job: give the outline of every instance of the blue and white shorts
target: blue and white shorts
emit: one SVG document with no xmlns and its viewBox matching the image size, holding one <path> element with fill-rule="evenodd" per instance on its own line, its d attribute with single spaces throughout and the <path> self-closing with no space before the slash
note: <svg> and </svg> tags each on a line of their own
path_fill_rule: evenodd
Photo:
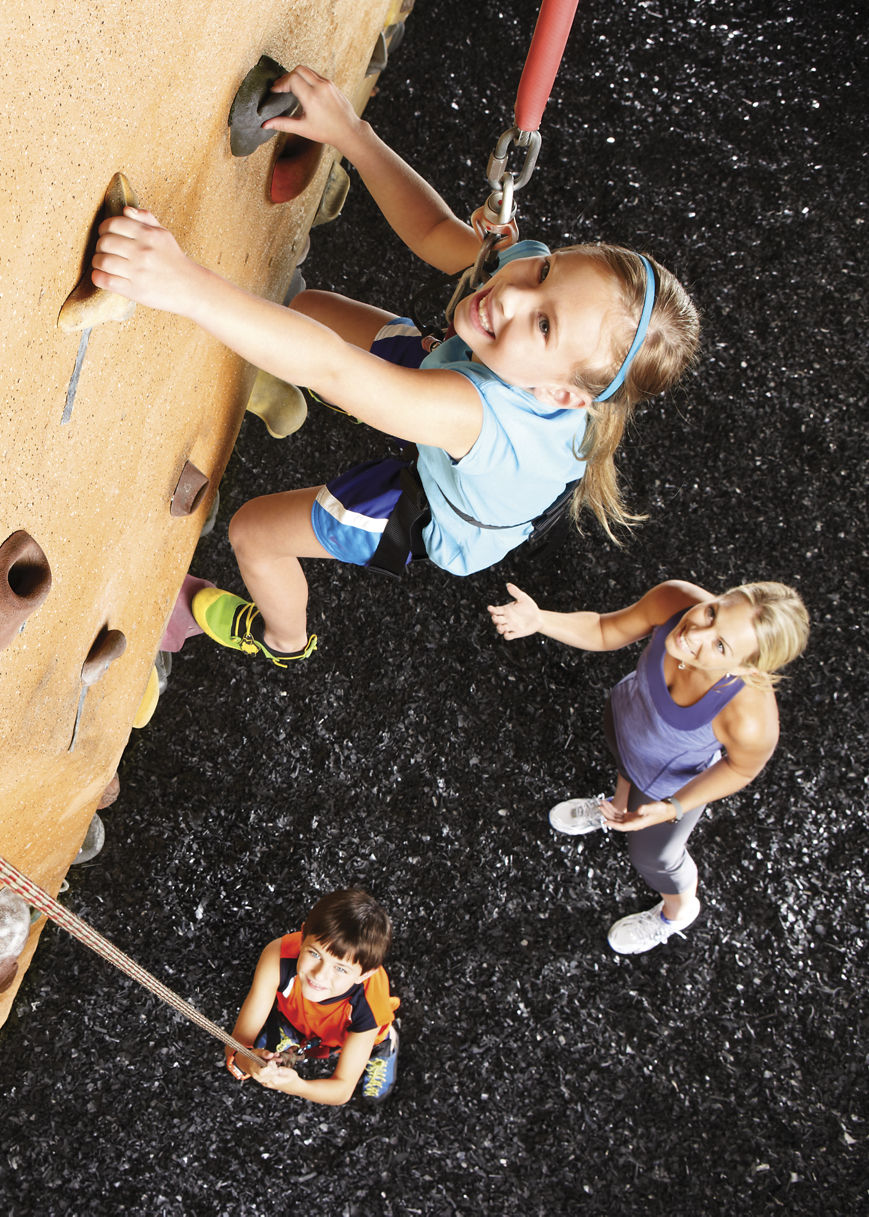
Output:
<svg viewBox="0 0 869 1217">
<path fill-rule="evenodd" d="M 312 507 L 312 525 L 317 539 L 332 557 L 344 562 L 367 566 L 377 548 L 389 517 L 401 494 L 400 478 L 402 470 L 410 463 L 399 456 L 365 462 L 330 481 L 321 489 Z M 370 347 L 372 353 L 398 366 L 418 368 L 429 351 L 431 341 L 423 336 L 408 318 L 398 318 L 381 328 Z M 408 552 L 407 563 L 412 560 Z"/>
</svg>

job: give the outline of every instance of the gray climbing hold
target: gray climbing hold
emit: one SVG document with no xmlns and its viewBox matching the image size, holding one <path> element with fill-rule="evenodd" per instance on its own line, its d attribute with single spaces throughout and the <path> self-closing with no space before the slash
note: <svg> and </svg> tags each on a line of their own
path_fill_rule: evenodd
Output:
<svg viewBox="0 0 869 1217">
<path fill-rule="evenodd" d="M 228 121 L 230 129 L 230 146 L 232 154 L 237 157 L 245 157 L 278 133 L 273 130 L 262 130 L 262 123 L 271 118 L 292 116 L 300 107 L 298 100 L 292 93 L 271 93 L 271 87 L 277 79 L 286 74 L 287 70 L 276 61 L 264 55 L 245 77 L 231 106 Z"/>
<path fill-rule="evenodd" d="M 0 993 L 12 984 L 18 971 L 18 959 L 22 952 L 27 941 L 31 927 L 30 906 L 22 897 L 7 887 L 2 887 L 0 891 Z"/>
<path fill-rule="evenodd" d="M 103 822 L 98 814 L 94 814 L 78 854 L 72 861 L 72 865 L 77 865 L 88 862 L 99 854 L 105 844 L 105 830 Z"/>
</svg>

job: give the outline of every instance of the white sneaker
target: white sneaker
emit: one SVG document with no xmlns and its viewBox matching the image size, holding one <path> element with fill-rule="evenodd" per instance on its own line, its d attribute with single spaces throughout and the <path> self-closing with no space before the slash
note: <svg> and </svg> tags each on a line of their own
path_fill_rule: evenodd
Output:
<svg viewBox="0 0 869 1217">
<path fill-rule="evenodd" d="M 701 907 L 699 900 L 695 898 L 689 912 L 677 922 L 667 921 L 663 916 L 663 900 L 651 909 L 624 917 L 613 924 L 608 932 L 608 941 L 613 950 L 622 954 L 635 954 L 645 952 L 664 942 L 674 933 L 683 936 L 682 931 L 692 924 L 698 915 Z"/>
<path fill-rule="evenodd" d="M 584 834 L 606 827 L 606 822 L 600 811 L 600 806 L 605 796 L 569 800 L 559 803 L 550 810 L 549 819 L 552 826 L 558 831 L 572 835 Z"/>
</svg>

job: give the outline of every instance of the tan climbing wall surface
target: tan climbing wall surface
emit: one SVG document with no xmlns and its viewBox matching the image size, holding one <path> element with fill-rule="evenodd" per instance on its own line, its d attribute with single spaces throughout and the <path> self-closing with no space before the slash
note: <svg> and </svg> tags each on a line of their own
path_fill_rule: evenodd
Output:
<svg viewBox="0 0 869 1217">
<path fill-rule="evenodd" d="M 0 651 L 0 677 L 4 706 L 0 735 L 0 853 L 54 895 L 123 752 L 163 631 L 242 419 L 253 371 L 187 322 L 139 308 L 130 320 L 95 327 L 89 337 L 68 422 L 62 421 L 82 335 L 56 328 L 58 310 L 82 274 L 84 251 L 110 179 L 121 170 L 141 201 L 172 229 L 187 252 L 244 286 L 277 300 L 283 297 L 333 159 L 327 152 L 309 188 L 292 203 L 271 204 L 268 185 L 276 140 L 243 159 L 231 157 L 226 122 L 233 97 L 247 71 L 266 53 L 288 67 L 303 61 L 335 79 L 362 108 L 375 79 L 364 74 L 379 34 L 399 13 L 397 0 L 155 0 L 16 1 L 1 10 L 5 87 L 0 106 L 0 320 L 0 462 L 0 544 L 22 529 L 43 549 L 52 576 L 49 593 Z M 80 696 L 82 665 L 95 639 L 105 629 L 123 631 L 127 646 L 85 696 L 75 748 L 68 752 Z M 187 459 L 210 477 L 202 502 L 190 516 L 170 517 L 170 500 Z M 13 571 L 13 597 L 27 594 L 31 568 Z M 0 1000 L 0 1022 L 7 1014 L 14 987 Z M 19 978 L 34 946 L 35 932 L 21 959 Z"/>
</svg>

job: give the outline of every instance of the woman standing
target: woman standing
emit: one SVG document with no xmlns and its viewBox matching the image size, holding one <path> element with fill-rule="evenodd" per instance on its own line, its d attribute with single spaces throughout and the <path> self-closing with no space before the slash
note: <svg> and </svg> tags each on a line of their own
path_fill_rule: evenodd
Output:
<svg viewBox="0 0 869 1217">
<path fill-rule="evenodd" d="M 631 606 L 612 613 L 543 611 L 518 586 L 506 585 L 513 602 L 488 608 L 496 628 L 506 640 L 538 633 L 591 652 L 614 650 L 647 637 L 649 641 L 635 669 L 612 690 L 604 713 L 604 733 L 619 770 L 612 799 L 580 798 L 561 803 L 550 810 L 550 823 L 559 831 L 574 835 L 604 828 L 630 833 L 630 855 L 636 870 L 662 898 L 653 908 L 621 918 L 610 928 L 608 939 L 615 952 L 630 954 L 645 952 L 687 928 L 698 916 L 697 869 L 685 845 L 707 804 L 744 788 L 761 772 L 778 742 L 777 671 L 804 651 L 808 636 L 808 615 L 799 594 L 780 582 L 747 583 L 716 596 L 691 583 L 673 580 L 657 585 Z"/>
</svg>

